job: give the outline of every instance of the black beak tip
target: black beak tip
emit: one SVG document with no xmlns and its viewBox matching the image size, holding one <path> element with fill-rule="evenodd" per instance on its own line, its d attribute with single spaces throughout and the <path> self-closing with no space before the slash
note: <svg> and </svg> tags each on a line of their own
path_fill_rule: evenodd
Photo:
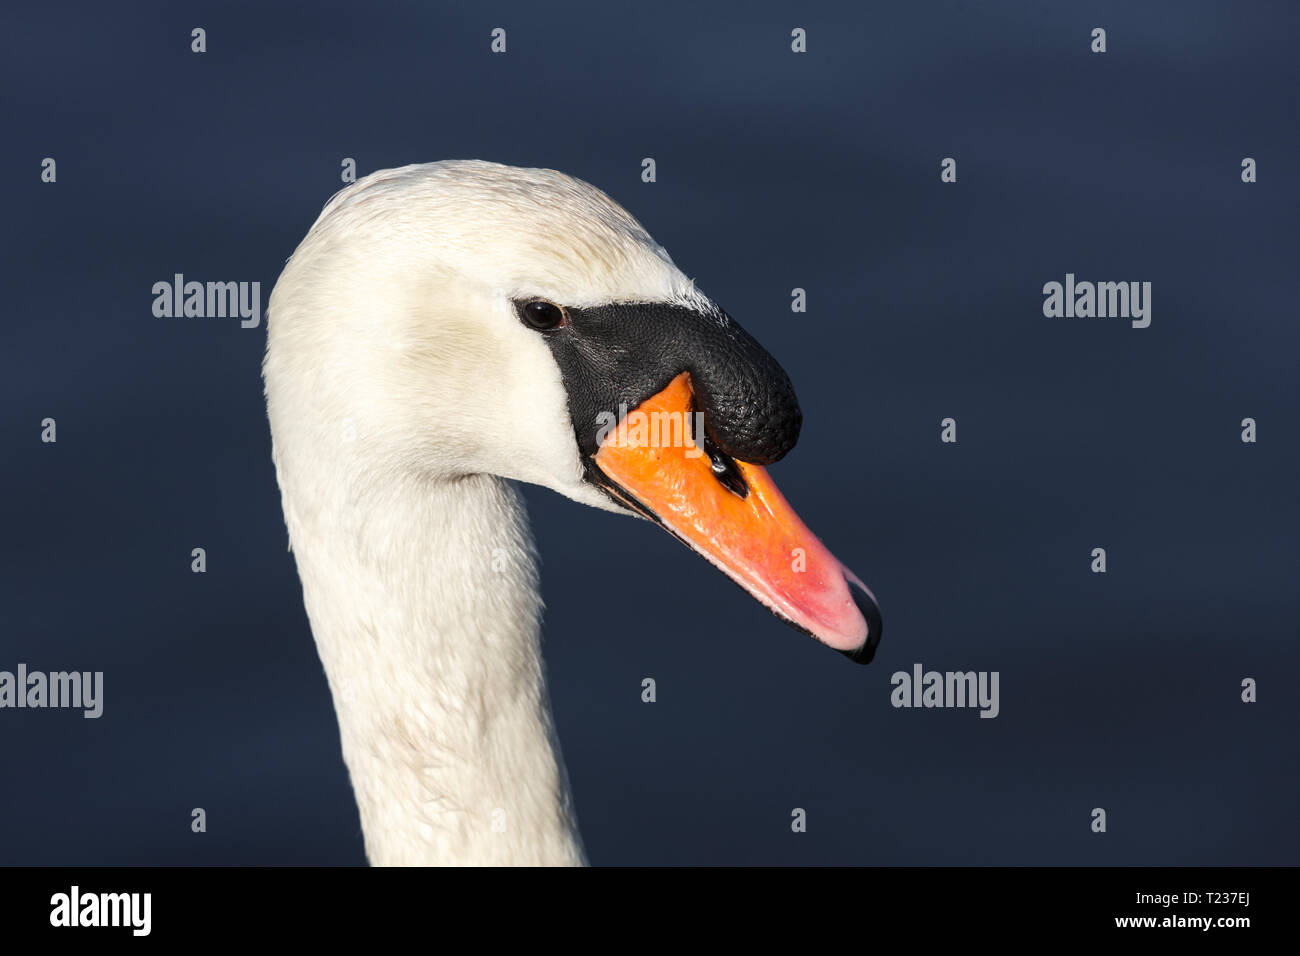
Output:
<svg viewBox="0 0 1300 956">
<path fill-rule="evenodd" d="M 856 664 L 865 665 L 872 662 L 881 639 L 883 623 L 881 614 L 877 603 L 869 593 L 850 582 L 850 589 L 856 605 L 868 624 L 867 638 L 861 646 L 851 651 L 840 651 Z"/>
</svg>

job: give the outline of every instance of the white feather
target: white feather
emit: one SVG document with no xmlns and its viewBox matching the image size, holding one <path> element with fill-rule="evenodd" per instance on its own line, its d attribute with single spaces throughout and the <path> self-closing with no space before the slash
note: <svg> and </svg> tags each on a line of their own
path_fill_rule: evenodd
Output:
<svg viewBox="0 0 1300 956">
<path fill-rule="evenodd" d="M 583 862 L 561 761 L 555 743 L 539 648 L 540 605 L 533 548 L 521 501 L 505 478 L 537 483 L 586 504 L 618 510 L 584 480 L 560 372 L 540 336 L 520 323 L 510 300 L 527 295 L 574 306 L 619 301 L 664 301 L 713 308 L 631 215 L 593 187 L 553 171 L 457 160 L 376 172 L 335 195 L 290 259 L 269 300 L 264 378 L 278 482 L 309 618 L 336 705 L 344 754 L 359 806 L 369 859 L 376 864 L 571 864 Z"/>
</svg>

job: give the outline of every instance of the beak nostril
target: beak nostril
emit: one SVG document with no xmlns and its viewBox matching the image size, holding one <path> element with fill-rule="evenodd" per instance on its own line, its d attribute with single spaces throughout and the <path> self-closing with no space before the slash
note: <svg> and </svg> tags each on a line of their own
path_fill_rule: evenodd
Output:
<svg viewBox="0 0 1300 956">
<path fill-rule="evenodd" d="M 706 436 L 704 443 L 704 451 L 709 457 L 711 469 L 717 481 L 734 494 L 743 499 L 747 497 L 749 492 L 748 485 L 733 459 L 716 447 L 712 440 Z"/>
</svg>

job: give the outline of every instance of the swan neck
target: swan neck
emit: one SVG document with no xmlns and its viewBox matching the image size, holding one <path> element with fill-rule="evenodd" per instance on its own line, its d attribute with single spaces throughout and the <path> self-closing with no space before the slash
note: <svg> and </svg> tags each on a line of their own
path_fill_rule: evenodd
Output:
<svg viewBox="0 0 1300 956">
<path fill-rule="evenodd" d="M 359 806 L 368 857 L 375 865 L 572 864 L 583 862 L 565 776 L 555 737 L 539 644 L 540 605 L 533 546 L 518 491 L 501 479 L 481 475 L 381 488 L 305 517 L 286 505 L 309 617 L 335 702 L 343 752 Z"/>
</svg>

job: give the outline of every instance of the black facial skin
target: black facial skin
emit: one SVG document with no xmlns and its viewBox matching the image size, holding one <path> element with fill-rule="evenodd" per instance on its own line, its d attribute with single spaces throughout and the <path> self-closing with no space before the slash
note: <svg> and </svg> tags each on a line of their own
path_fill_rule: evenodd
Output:
<svg viewBox="0 0 1300 956">
<path fill-rule="evenodd" d="M 690 372 L 697 409 L 704 413 L 705 432 L 717 450 L 730 457 L 762 466 L 779 460 L 795 445 L 803 419 L 789 378 L 774 358 L 724 312 L 704 313 L 683 306 L 657 303 L 618 303 L 587 308 L 566 308 L 567 319 L 560 327 L 541 331 L 562 373 L 579 448 L 584 457 L 595 456 L 602 411 L 617 417 L 620 404 L 630 411 L 665 388 L 680 372 Z M 528 324 L 530 298 L 515 302 L 522 319 Z"/>
<path fill-rule="evenodd" d="M 630 412 L 658 393 L 682 372 L 690 372 L 697 410 L 704 412 L 705 448 L 718 481 L 741 498 L 749 491 L 733 459 L 764 466 L 779 460 L 795 446 L 803 419 L 792 384 L 776 360 L 723 311 L 703 312 L 678 305 L 658 303 L 618 303 L 586 308 L 563 307 L 563 321 L 554 326 L 554 305 L 531 297 L 514 301 L 520 320 L 543 336 L 559 366 L 567 394 L 569 411 L 588 480 L 617 503 L 652 520 L 681 540 L 656 514 L 603 473 L 594 461 L 601 424 L 617 421 L 621 405 Z M 869 637 L 863 648 L 843 654 L 859 664 L 870 663 L 881 637 L 881 615 L 872 600 L 850 584 L 854 600 L 869 624 Z M 776 615 L 801 632 L 809 632 L 780 615 Z"/>
</svg>

